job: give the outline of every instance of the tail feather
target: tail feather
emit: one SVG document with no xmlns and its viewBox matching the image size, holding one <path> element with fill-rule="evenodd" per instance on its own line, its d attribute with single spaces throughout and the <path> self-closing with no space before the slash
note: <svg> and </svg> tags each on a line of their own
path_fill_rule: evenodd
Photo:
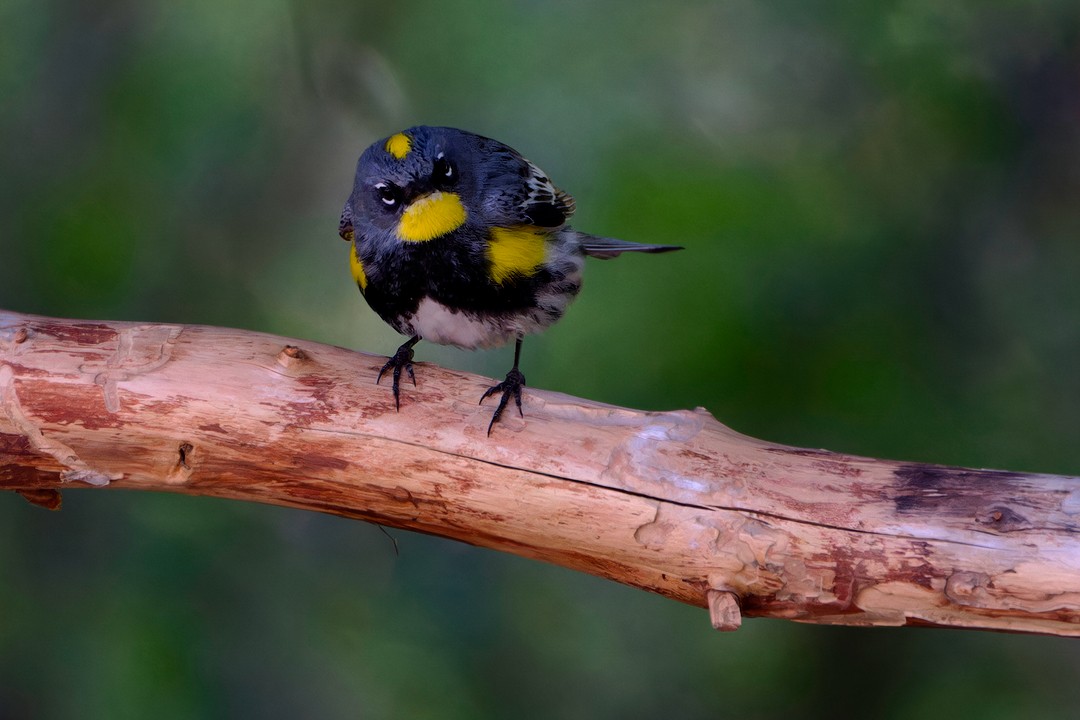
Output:
<svg viewBox="0 0 1080 720">
<path fill-rule="evenodd" d="M 636 243 L 612 238 L 594 236 L 578 232 L 581 240 L 581 247 L 586 255 L 602 259 L 608 259 L 616 257 L 625 252 L 660 253 L 684 249 L 680 246 Z"/>
</svg>

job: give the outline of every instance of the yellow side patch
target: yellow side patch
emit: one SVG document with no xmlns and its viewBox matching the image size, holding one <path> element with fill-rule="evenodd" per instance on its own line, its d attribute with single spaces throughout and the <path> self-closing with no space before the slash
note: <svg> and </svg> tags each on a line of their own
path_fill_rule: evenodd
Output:
<svg viewBox="0 0 1080 720">
<path fill-rule="evenodd" d="M 490 262 L 490 276 L 497 283 L 502 284 L 516 275 L 531 276 L 546 259 L 547 249 L 547 231 L 531 226 L 519 226 L 509 228 L 493 227 L 490 232 L 490 240 L 487 250 L 487 255 Z"/>
<path fill-rule="evenodd" d="M 363 293 L 366 289 L 368 280 L 362 264 L 357 254 L 355 244 L 352 244 L 350 251 L 350 268 L 353 278 Z"/>
<path fill-rule="evenodd" d="M 411 139 L 403 133 L 398 133 L 389 137 L 384 145 L 387 152 L 397 159 L 403 159 L 409 152 L 411 148 Z"/>
<path fill-rule="evenodd" d="M 464 225 L 467 215 L 465 208 L 457 194 L 437 191 L 416 200 L 404 210 L 398 225 L 397 235 L 400 240 L 412 242 L 424 242 L 443 236 Z"/>
</svg>

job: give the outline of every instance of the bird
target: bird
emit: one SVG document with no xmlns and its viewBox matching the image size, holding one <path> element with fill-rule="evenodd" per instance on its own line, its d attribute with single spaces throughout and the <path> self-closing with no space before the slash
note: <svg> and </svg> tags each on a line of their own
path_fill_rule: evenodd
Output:
<svg viewBox="0 0 1080 720">
<path fill-rule="evenodd" d="M 519 368 L 523 337 L 541 332 L 559 320 L 581 289 L 585 256 L 607 260 L 627 252 L 658 253 L 679 250 L 680 246 L 638 243 L 584 233 L 566 224 L 576 209 L 574 197 L 554 185 L 547 174 L 514 149 L 494 139 L 455 128 L 420 125 L 397 132 L 368 146 L 358 158 L 353 186 L 339 219 L 339 236 L 350 243 L 349 262 L 352 276 L 370 307 L 393 329 L 408 338 L 379 370 L 376 384 L 390 371 L 395 409 L 401 411 L 400 382 L 403 370 L 416 387 L 413 347 L 422 340 L 467 349 L 492 348 L 515 342 L 513 366 L 502 381 L 486 390 L 479 401 L 500 395 L 487 429 L 488 437 L 512 398 L 522 418 L 522 389 L 527 383 Z"/>
</svg>

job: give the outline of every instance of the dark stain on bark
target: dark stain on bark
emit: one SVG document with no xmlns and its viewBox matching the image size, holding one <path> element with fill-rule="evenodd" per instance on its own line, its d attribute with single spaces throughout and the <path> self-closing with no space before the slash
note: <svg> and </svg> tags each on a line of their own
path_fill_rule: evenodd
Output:
<svg viewBox="0 0 1080 720">
<path fill-rule="evenodd" d="M 979 470 L 922 464 L 909 464 L 898 467 L 894 473 L 899 483 L 894 500 L 898 515 L 912 515 L 937 516 L 965 520 L 971 523 L 972 529 L 1001 533 L 1030 529 L 1037 525 L 1058 525 L 1048 518 L 1060 504 L 1060 492 L 1040 492 L 1027 474 L 995 470 Z M 1043 518 L 1043 522 L 1033 523 L 1027 518 L 1037 516 Z"/>
<path fill-rule="evenodd" d="M 63 342 L 71 342 L 81 345 L 98 345 L 113 342 L 118 334 L 117 330 L 107 324 L 93 323 L 78 323 L 45 322 L 35 325 L 33 329 L 38 332 L 52 337 Z"/>
</svg>

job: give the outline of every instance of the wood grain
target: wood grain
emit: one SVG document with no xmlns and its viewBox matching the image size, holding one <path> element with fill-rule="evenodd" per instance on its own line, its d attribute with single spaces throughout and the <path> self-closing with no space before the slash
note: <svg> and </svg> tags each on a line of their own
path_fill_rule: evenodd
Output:
<svg viewBox="0 0 1080 720">
<path fill-rule="evenodd" d="M 714 627 L 734 630 L 743 617 L 773 617 L 813 623 L 878 626 L 933 625 L 1080 636 L 1080 482 L 1077 478 L 893 462 L 783 446 L 739 435 L 702 411 L 642 412 L 528 388 L 524 421 L 511 413 L 486 437 L 491 409 L 476 405 L 491 380 L 418 362 L 416 388 L 405 384 L 399 413 L 387 387 L 374 384 L 384 358 L 319 344 L 227 328 L 53 319 L 0 311 L 0 486 L 47 507 L 59 507 L 59 491 L 77 487 L 143 489 L 232 498 L 309 509 L 425 532 L 567 566 L 710 609 Z"/>
</svg>

